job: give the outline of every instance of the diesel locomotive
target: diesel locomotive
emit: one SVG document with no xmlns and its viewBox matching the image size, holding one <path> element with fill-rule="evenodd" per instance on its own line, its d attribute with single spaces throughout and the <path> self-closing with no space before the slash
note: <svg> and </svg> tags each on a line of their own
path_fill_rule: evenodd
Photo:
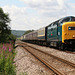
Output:
<svg viewBox="0 0 75 75">
<path fill-rule="evenodd" d="M 73 16 L 68 16 L 63 18 L 62 18 L 52 23 L 45 27 L 38 30 L 34 31 L 22 36 L 21 39 L 23 41 L 37 44 L 44 45 L 52 47 L 52 46 L 55 47 L 59 48 L 63 50 L 67 48 L 74 48 L 75 42 L 75 17 Z"/>
</svg>

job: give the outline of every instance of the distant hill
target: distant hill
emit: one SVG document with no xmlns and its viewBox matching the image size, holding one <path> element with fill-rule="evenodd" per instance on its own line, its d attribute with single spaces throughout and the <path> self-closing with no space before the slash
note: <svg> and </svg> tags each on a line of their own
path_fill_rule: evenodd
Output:
<svg viewBox="0 0 75 75">
<path fill-rule="evenodd" d="M 17 37 L 21 37 L 25 32 L 26 31 L 18 30 L 11 30 L 11 33 Z"/>
</svg>

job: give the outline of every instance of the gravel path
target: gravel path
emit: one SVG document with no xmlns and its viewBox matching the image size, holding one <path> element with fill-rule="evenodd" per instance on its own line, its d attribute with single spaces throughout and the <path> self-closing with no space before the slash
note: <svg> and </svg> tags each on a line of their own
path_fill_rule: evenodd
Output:
<svg viewBox="0 0 75 75">
<path fill-rule="evenodd" d="M 41 46 L 33 44 L 26 43 L 29 45 L 39 49 L 46 52 L 56 56 L 62 58 L 75 64 L 75 54 L 72 54 L 60 51 L 52 48 Z"/>
<path fill-rule="evenodd" d="M 26 51 L 25 52 L 23 48 L 18 46 L 16 49 L 17 54 L 16 55 L 15 59 L 14 60 L 16 65 L 16 69 L 17 75 L 21 75 L 19 74 L 24 73 L 26 75 L 55 75 L 51 72 L 53 71 L 49 72 L 50 71 L 44 68 L 45 66 L 42 67 L 43 64 L 40 64 L 40 63 L 37 59 L 36 61 L 35 59 L 31 54 Z M 38 64 L 38 63 L 39 63 L 39 64 Z"/>
</svg>

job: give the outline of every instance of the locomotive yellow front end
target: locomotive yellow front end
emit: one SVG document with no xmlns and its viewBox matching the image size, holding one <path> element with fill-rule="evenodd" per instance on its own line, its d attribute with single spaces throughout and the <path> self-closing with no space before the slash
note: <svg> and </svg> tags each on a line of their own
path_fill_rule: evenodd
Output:
<svg viewBox="0 0 75 75">
<path fill-rule="evenodd" d="M 73 45 L 75 44 L 75 22 L 65 22 L 62 26 L 62 43 L 66 44 Z"/>
</svg>

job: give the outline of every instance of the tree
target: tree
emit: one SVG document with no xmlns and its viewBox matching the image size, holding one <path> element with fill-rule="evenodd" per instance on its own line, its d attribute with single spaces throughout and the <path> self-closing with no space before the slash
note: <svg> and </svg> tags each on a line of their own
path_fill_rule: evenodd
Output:
<svg viewBox="0 0 75 75">
<path fill-rule="evenodd" d="M 10 22 L 9 15 L 5 13 L 4 12 L 1 7 L 0 10 L 0 42 L 6 42 L 7 38 L 11 33 L 10 27 L 9 26 Z"/>
<path fill-rule="evenodd" d="M 24 34 L 24 35 L 29 33 L 35 30 L 27 30 Z"/>
</svg>

